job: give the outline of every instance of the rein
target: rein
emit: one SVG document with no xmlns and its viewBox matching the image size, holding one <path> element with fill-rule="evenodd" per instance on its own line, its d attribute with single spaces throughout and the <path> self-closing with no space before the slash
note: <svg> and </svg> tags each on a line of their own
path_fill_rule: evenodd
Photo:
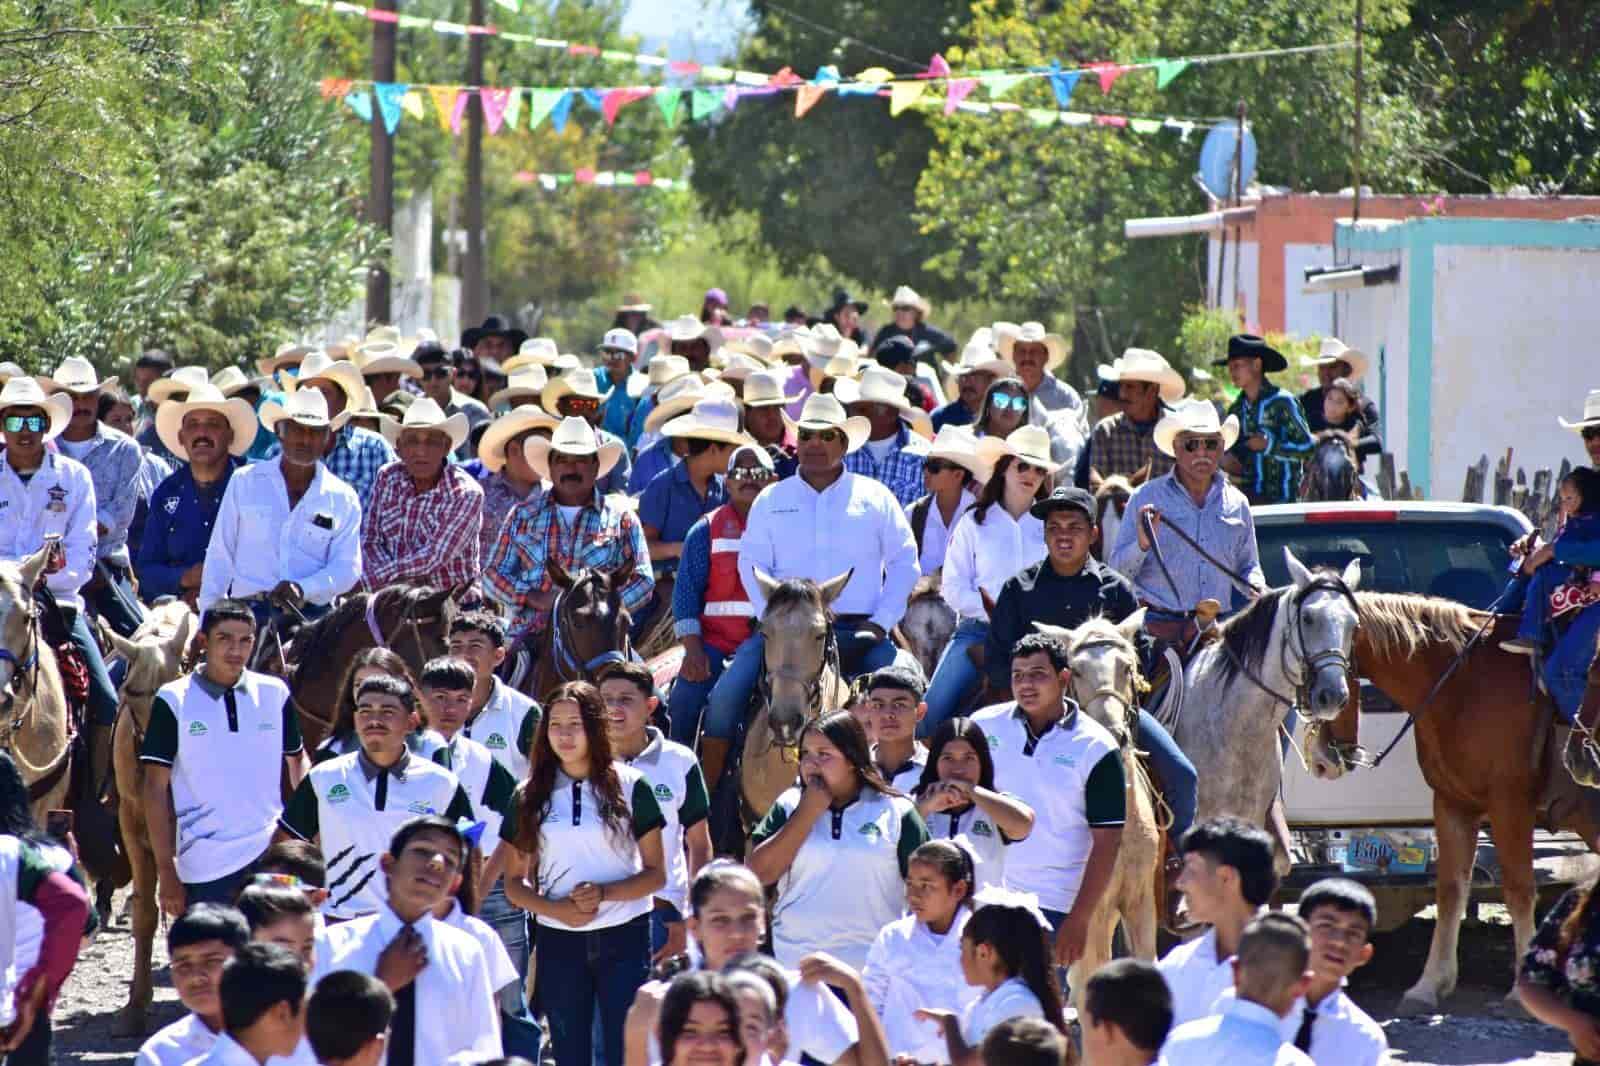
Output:
<svg viewBox="0 0 1600 1066">
<path fill-rule="evenodd" d="M 827 629 L 823 655 L 818 669 L 806 682 L 807 705 L 814 713 L 821 708 L 823 695 L 822 687 L 831 666 L 835 677 L 842 677 L 841 657 L 835 629 L 830 619 Z M 772 700 L 771 675 L 763 662 L 758 684 L 763 707 L 770 709 Z M 781 746 L 770 740 L 767 751 L 778 748 L 784 751 L 794 750 L 795 746 Z"/>
<path fill-rule="evenodd" d="M 1244 577 L 1223 563 L 1205 549 L 1193 538 L 1169 520 L 1163 522 L 1162 528 L 1168 529 L 1204 560 L 1230 580 L 1237 590 L 1251 600 L 1261 595 Z M 1154 556 L 1161 571 L 1174 596 L 1174 602 L 1181 603 L 1183 598 L 1179 592 L 1164 557 L 1156 532 L 1153 517 L 1140 513 L 1139 520 L 1151 546 L 1150 553 Z"/>
<path fill-rule="evenodd" d="M 621 649 L 609 649 L 585 661 L 580 659 L 563 634 L 564 627 L 562 611 L 570 590 L 561 590 L 552 605 L 550 622 L 551 648 L 558 675 L 569 680 L 585 680 L 605 665 L 630 662 L 630 641 L 625 625 L 622 632 Z"/>
</svg>

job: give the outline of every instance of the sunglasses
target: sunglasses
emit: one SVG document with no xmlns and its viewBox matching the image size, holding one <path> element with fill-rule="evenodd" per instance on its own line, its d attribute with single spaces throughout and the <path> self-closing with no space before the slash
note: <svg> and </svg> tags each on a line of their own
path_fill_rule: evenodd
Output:
<svg viewBox="0 0 1600 1066">
<path fill-rule="evenodd" d="M 1586 441 L 1593 440 L 1600 437 L 1600 426 L 1591 426 L 1584 428 L 1581 432 L 1582 438 Z"/>
<path fill-rule="evenodd" d="M 775 478 L 777 474 L 762 467 L 736 467 L 728 472 L 727 477 L 730 481 L 742 482 L 762 482 Z"/>
<path fill-rule="evenodd" d="M 4 428 L 6 432 L 18 433 L 22 432 L 39 433 L 44 432 L 50 422 L 45 415 L 7 415 L 4 419 Z"/>
<path fill-rule="evenodd" d="M 958 464 L 942 459 L 930 459 L 925 461 L 924 468 L 925 473 L 932 475 L 938 475 L 948 472 L 965 469 Z"/>
<path fill-rule="evenodd" d="M 1213 452 L 1221 450 L 1221 440 L 1217 438 L 1191 438 L 1184 441 L 1182 445 L 1184 451 L 1191 453 L 1198 451 Z"/>
<path fill-rule="evenodd" d="M 797 435 L 799 442 L 807 442 L 817 440 L 829 444 L 833 443 L 840 439 L 839 431 L 831 429 L 819 430 L 800 428 Z"/>
<path fill-rule="evenodd" d="M 1035 464 L 1019 459 L 1015 465 L 1019 473 L 1024 473 L 1036 472 L 1042 475 L 1047 474 L 1050 472 L 1048 467 Z"/>
<path fill-rule="evenodd" d="M 451 376 L 453 372 L 452 368 L 439 366 L 430 368 L 424 371 L 424 378 L 431 380 L 443 379 Z"/>
<path fill-rule="evenodd" d="M 1003 393 L 997 393 L 992 397 L 991 402 L 993 408 L 1000 411 L 1013 410 L 1020 412 L 1026 412 L 1028 405 L 1028 398 L 1024 395 L 1015 395 Z"/>
<path fill-rule="evenodd" d="M 569 396 L 562 399 L 562 405 L 569 410 L 578 413 L 588 413 L 597 410 L 601 404 L 598 399 L 583 397 Z"/>
</svg>

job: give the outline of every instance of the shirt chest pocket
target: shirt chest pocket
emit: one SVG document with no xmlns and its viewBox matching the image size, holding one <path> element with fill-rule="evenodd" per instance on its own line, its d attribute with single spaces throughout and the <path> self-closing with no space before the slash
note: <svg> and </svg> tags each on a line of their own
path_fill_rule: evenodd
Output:
<svg viewBox="0 0 1600 1066">
<path fill-rule="evenodd" d="M 315 525 L 313 521 L 308 520 L 295 524 L 292 530 L 291 543 L 298 554 L 319 563 L 327 561 L 336 530 Z"/>
</svg>

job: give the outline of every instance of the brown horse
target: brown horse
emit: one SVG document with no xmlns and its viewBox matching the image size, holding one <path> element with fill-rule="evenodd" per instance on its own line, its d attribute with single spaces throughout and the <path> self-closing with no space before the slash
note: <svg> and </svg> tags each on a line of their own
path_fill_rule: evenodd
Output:
<svg viewBox="0 0 1600 1066">
<path fill-rule="evenodd" d="M 1312 454 L 1305 464 L 1299 495 L 1300 500 L 1317 502 L 1358 500 L 1362 498 L 1359 476 L 1360 466 L 1353 435 L 1339 430 L 1329 429 L 1315 434 Z"/>
<path fill-rule="evenodd" d="M 72 744 L 69 736 L 68 705 L 55 653 L 43 635 L 41 612 L 31 594 L 44 572 L 49 549 L 43 549 L 18 563 L 0 562 L 0 747 L 11 755 L 29 790 L 35 822 L 43 826 L 46 811 L 68 806 Z"/>
<path fill-rule="evenodd" d="M 1149 479 L 1151 466 L 1147 463 L 1131 475 L 1114 475 L 1103 479 L 1095 491 L 1097 512 L 1096 517 L 1101 534 L 1091 549 L 1096 559 L 1103 560 L 1109 545 L 1114 543 L 1117 530 L 1124 517 L 1126 507 L 1134 491 Z"/>
<path fill-rule="evenodd" d="M 612 571 L 585 569 L 570 574 L 553 559 L 546 564 L 557 592 L 548 624 L 531 643 L 535 661 L 522 680 L 520 690 L 538 701 L 563 682 L 593 679 L 595 673 L 605 664 L 630 658 L 630 614 L 622 603 L 619 586 Z"/>
<path fill-rule="evenodd" d="M 891 634 L 897 645 L 911 652 L 918 660 L 925 678 L 931 678 L 939 660 L 957 625 L 956 612 L 942 596 L 940 571 L 920 577 L 909 596 L 906 612 Z"/>
<path fill-rule="evenodd" d="M 187 654 L 198 627 L 198 617 L 180 600 L 154 608 L 130 638 L 123 638 L 102 622 L 100 636 L 127 665 L 127 673 L 119 694 L 120 703 L 113 739 L 114 768 L 119 792 L 118 819 L 133 876 L 132 923 L 135 951 L 128 1002 L 113 1021 L 113 1034 L 120 1037 L 143 1035 L 147 1030 L 147 1011 L 152 999 L 151 968 L 153 939 L 158 923 L 156 858 L 152 848 L 142 802 L 143 766 L 138 757 L 154 697 L 159 687 L 178 678 L 190 665 Z"/>
</svg>

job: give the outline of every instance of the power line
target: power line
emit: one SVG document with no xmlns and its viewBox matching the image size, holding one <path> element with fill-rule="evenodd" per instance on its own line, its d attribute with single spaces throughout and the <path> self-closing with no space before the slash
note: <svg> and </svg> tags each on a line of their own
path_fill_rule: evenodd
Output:
<svg viewBox="0 0 1600 1066">
<path fill-rule="evenodd" d="M 877 47 L 869 43 L 822 24 L 818 23 L 771 0 L 765 0 L 764 6 L 772 9 L 822 35 L 837 39 L 840 44 L 857 46 L 875 54 L 891 60 L 916 72 L 923 70 L 925 65 Z"/>
</svg>

